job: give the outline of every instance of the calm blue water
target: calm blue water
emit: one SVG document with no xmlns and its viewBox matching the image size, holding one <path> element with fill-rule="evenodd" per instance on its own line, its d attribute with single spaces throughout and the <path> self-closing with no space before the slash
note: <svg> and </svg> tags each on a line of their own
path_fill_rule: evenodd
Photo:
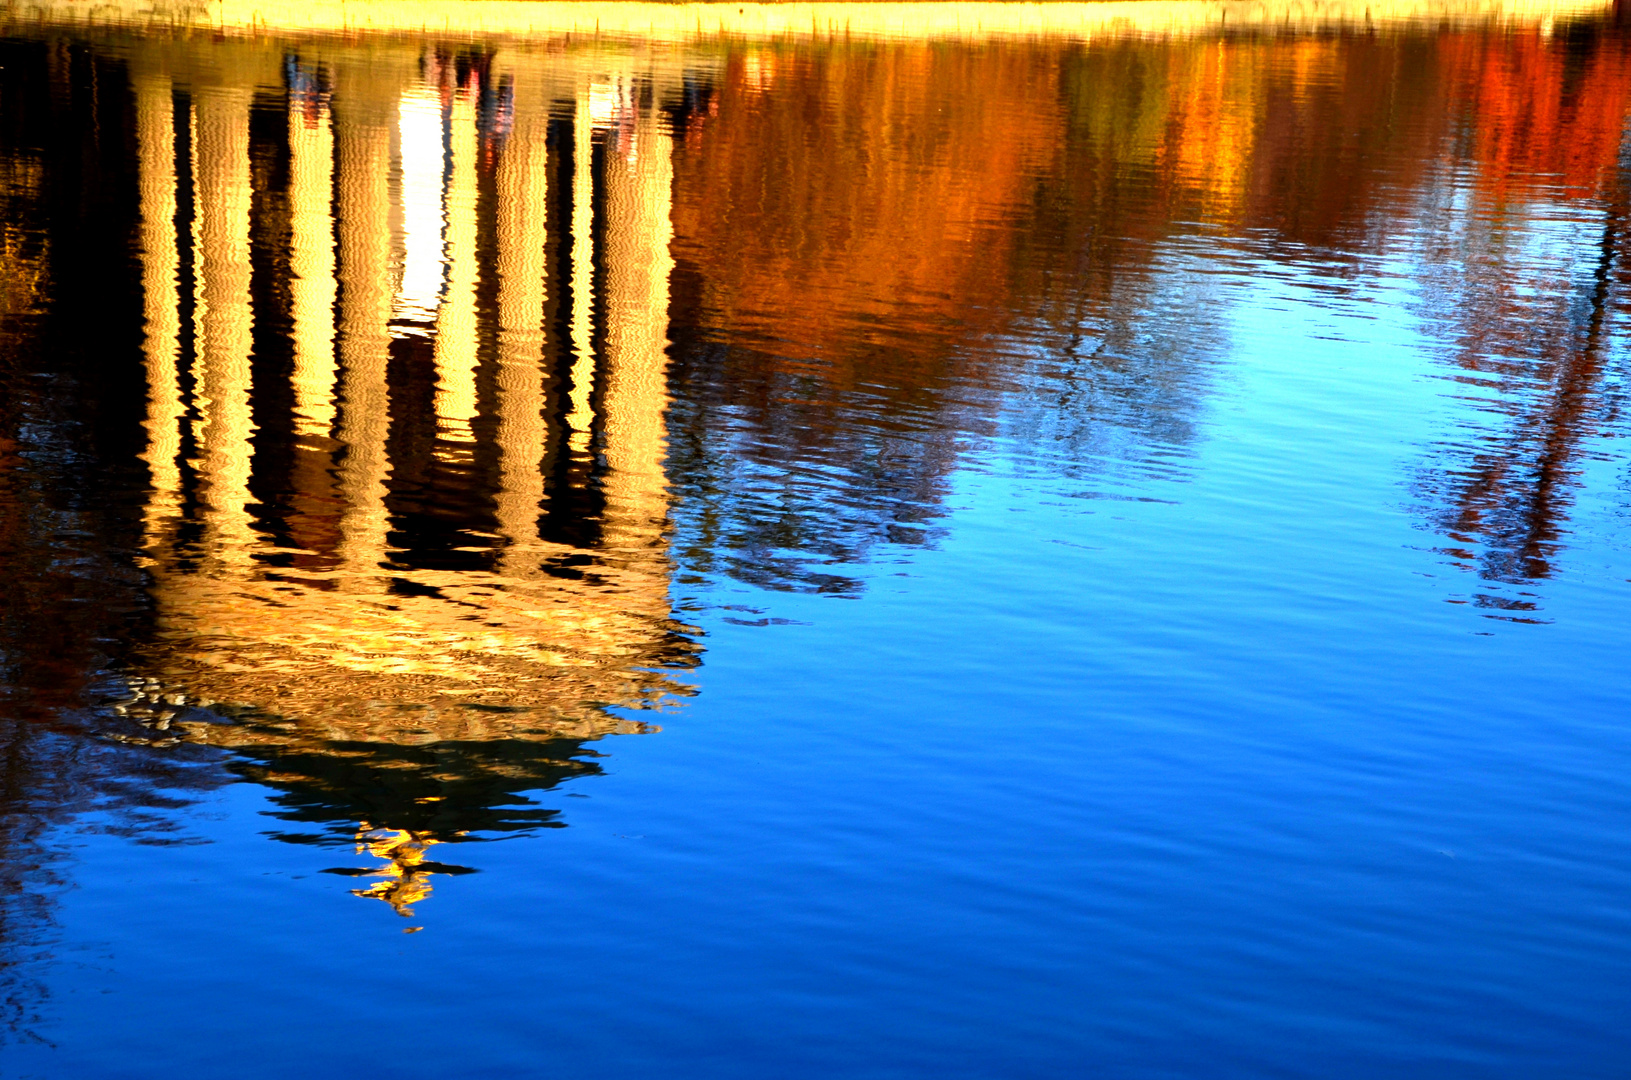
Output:
<svg viewBox="0 0 1631 1080">
<path fill-rule="evenodd" d="M 1631 851 L 1628 482 L 1624 404 L 1631 52 L 1614 23 L 1558 31 L 1470 30 L 964 47 L 716 44 L 631 60 L 609 120 L 569 95 L 612 63 L 592 48 L 554 58 L 394 40 L 407 75 L 336 46 L 21 35 L 4 43 L 7 273 L 3 468 L 7 709 L 0 935 L 11 1030 L 0 1071 L 16 1077 L 490 1076 L 861 1077 L 1618 1077 L 1631 1068 Z M 673 646 L 590 647 L 561 688 L 508 668 L 470 728 L 420 653 L 336 645 L 387 595 L 403 598 L 396 640 L 484 657 L 430 611 L 479 574 L 490 598 L 544 587 L 579 643 L 629 613 L 625 644 L 659 621 Z M 276 418 L 299 409 L 296 160 L 297 70 L 308 61 L 329 81 L 335 138 L 336 412 L 325 435 Z M 158 70 L 175 80 L 179 411 L 153 412 L 153 239 L 141 242 L 139 87 Z M 541 482 L 515 479 L 508 280 L 528 265 L 503 245 L 531 99 L 548 211 L 521 249 L 541 251 Z M 380 384 L 389 398 L 377 503 L 349 478 L 372 444 L 358 432 L 368 293 L 347 184 L 347 93 L 378 106 L 390 181 L 382 184 Z M 432 315 L 410 326 L 416 221 L 409 98 L 431 102 Z M 264 625 L 316 627 L 291 654 L 264 652 L 236 619 L 303 567 L 320 580 Z M 237 146 L 258 195 L 212 219 L 209 163 Z M 461 421 L 453 345 L 469 279 L 475 409 Z M 661 394 L 618 399 L 655 320 Z M 153 416 L 175 416 L 181 495 L 167 503 Z M 188 702 L 170 721 L 120 703 L 150 678 Z M 242 219 L 243 286 L 200 234 Z M 231 380 L 239 367 L 253 420 L 236 490 Z M 470 748 L 532 741 L 549 764 L 506 770 Z M 356 845 L 407 837 L 383 898 L 359 874 L 394 858 Z M 1511 136 L 1490 85 L 1504 71 L 1531 112 Z M 347 561 L 367 506 L 382 506 L 381 552 Z M 640 460 L 640 400 L 658 401 L 660 456 Z M 593 680 L 662 679 L 649 709 Z M 503 510 L 515 491 L 544 509 L 519 539 Z M 240 366 L 229 326 L 239 307 L 253 318 Z M 662 611 L 631 576 L 660 564 Z M 323 481 L 300 480 L 300 453 L 327 454 Z M 503 559 L 542 550 L 547 579 Z M 205 141 L 238 114 L 248 140 Z M 1219 129 L 1230 146 L 1177 160 Z"/>
</svg>

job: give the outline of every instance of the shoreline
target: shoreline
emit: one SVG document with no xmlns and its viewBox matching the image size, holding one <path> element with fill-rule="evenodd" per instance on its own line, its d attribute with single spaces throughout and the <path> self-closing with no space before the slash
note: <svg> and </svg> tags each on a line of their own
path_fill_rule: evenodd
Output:
<svg viewBox="0 0 1631 1080">
<path fill-rule="evenodd" d="M 338 37 L 348 38 L 431 34 L 478 39 L 559 41 L 587 36 L 682 44 L 719 40 L 997 41 L 1019 39 L 1088 40 L 1107 37 L 1174 38 L 1240 33 L 1272 35 L 1494 25 L 1549 34 L 1555 23 L 1604 18 L 1613 11 L 1613 0 L 1398 0 L 1373 4 L 1364 0 L 1099 0 L 1095 2 L 957 2 L 918 0 L 898 3 L 840 0 L 738 3 L 590 2 L 578 0 L 220 0 L 205 2 L 152 0 L 9 0 L 0 4 L 0 31 L 101 30 L 180 35 Z"/>
</svg>

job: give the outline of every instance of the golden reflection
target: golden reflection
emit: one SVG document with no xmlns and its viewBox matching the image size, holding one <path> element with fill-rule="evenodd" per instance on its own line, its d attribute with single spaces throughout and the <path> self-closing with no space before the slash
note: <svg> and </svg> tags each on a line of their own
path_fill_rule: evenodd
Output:
<svg viewBox="0 0 1631 1080">
<path fill-rule="evenodd" d="M 297 67 L 290 95 L 289 119 L 290 283 L 293 346 L 295 351 L 293 380 L 297 433 L 326 438 L 332 434 L 335 411 L 333 396 L 336 376 L 334 311 L 337 299 L 332 201 L 334 194 L 334 137 L 331 111 L 316 70 Z"/>
<path fill-rule="evenodd" d="M 250 204 L 248 136 L 250 88 L 242 85 L 204 85 L 194 94 L 190 139 L 194 182 L 193 259 L 196 270 L 194 381 L 201 388 L 194 434 L 201 451 L 199 464 L 205 525 L 212 535 L 211 557 L 233 562 L 246 561 L 252 537 L 248 510 L 252 424 L 249 398 L 251 329 L 249 242 Z"/>
<path fill-rule="evenodd" d="M 394 243 L 390 183 L 394 165 L 401 171 L 402 163 L 392 160 L 390 113 L 393 100 L 388 73 L 356 70 L 350 65 L 337 65 L 334 106 L 338 180 L 336 202 L 337 265 L 340 294 L 338 338 L 341 367 L 338 408 L 339 490 L 342 505 L 338 557 L 349 574 L 341 586 L 353 590 L 365 587 L 358 580 L 372 574 L 384 557 L 388 524 L 384 503 L 389 466 L 386 449 L 388 421 L 387 373 L 392 299 L 391 268 Z"/>
<path fill-rule="evenodd" d="M 385 901 L 399 916 L 410 917 L 414 915 L 413 905 L 426 899 L 433 890 L 430 867 L 425 866 L 427 851 L 441 841 L 424 831 L 385 828 L 377 829 L 364 821 L 358 828 L 356 851 L 385 861 L 385 865 L 369 872 L 369 876 L 375 876 L 384 879 L 366 888 L 352 890 L 353 895 Z"/>
<path fill-rule="evenodd" d="M 436 319 L 435 362 L 437 381 L 435 408 L 441 438 L 468 443 L 473 437 L 470 426 L 476 415 L 477 395 L 476 289 L 477 285 L 477 135 L 473 87 L 454 87 L 447 120 L 449 149 L 445 223 L 446 235 L 445 254 L 440 253 L 434 264 L 439 271 L 445 258 L 447 286 Z M 437 187 L 440 195 L 441 168 L 440 114 L 435 158 Z"/>
<path fill-rule="evenodd" d="M 513 89 L 511 125 L 497 172 L 498 365 L 497 376 L 501 483 L 496 505 L 499 530 L 507 542 L 503 562 L 506 574 L 533 577 L 539 564 L 538 521 L 544 490 L 542 468 L 546 439 L 542 369 L 544 336 L 548 190 L 547 119 L 544 87 L 537 71 L 524 67 L 516 73 Z"/>
<path fill-rule="evenodd" d="M 532 54 L 320 54 L 284 63 L 281 136 L 251 132 L 251 101 L 268 102 L 263 63 L 198 62 L 190 50 L 158 51 L 165 64 L 136 79 L 149 386 L 150 521 L 189 517 L 181 492 L 197 484 L 202 535 L 174 523 L 150 530 L 147 551 L 159 627 L 128 710 L 162 741 L 185 739 L 235 748 L 263 766 L 262 780 L 354 816 L 364 849 L 388 861 L 384 880 L 359 892 L 406 912 L 430 891 L 426 849 L 463 833 L 460 814 L 491 817 L 491 809 L 420 792 L 452 785 L 544 786 L 574 771 L 575 741 L 648 728 L 609 709 L 648 707 L 684 690 L 664 675 L 692 652 L 671 621 L 663 464 L 672 154 L 658 111 L 680 93 L 680 67 L 630 55 L 614 60 L 622 86 L 639 85 L 645 112 L 600 152 L 585 69 Z M 251 233 L 293 272 L 286 301 L 292 353 L 284 397 L 250 364 L 254 319 L 280 317 L 252 296 Z M 189 241 L 196 295 L 191 343 L 178 331 L 177 124 L 194 186 Z M 252 221 L 251 154 L 287 162 L 287 231 L 267 231 Z M 604 462 L 549 484 L 555 446 L 593 436 Z M 421 556 L 414 531 L 437 519 L 454 522 L 462 539 L 448 555 Z M 552 280 L 569 281 L 565 337 L 551 344 Z M 194 415 L 197 457 L 183 461 L 176 425 Z M 552 225 L 551 190 L 569 191 L 568 217 Z M 551 117 L 571 117 L 565 140 L 551 148 Z M 572 540 L 540 522 L 568 512 Z M 184 390 L 177 366 L 189 353 L 194 377 Z M 172 110 L 172 81 L 192 109 Z M 608 205 L 606 221 L 591 225 L 596 202 Z M 421 430 L 438 450 L 418 450 Z"/>
<path fill-rule="evenodd" d="M 667 318 L 672 259 L 673 142 L 656 118 L 652 102 L 626 86 L 620 112 L 628 129 L 606 171 L 606 370 L 603 393 L 608 474 L 605 482 L 609 525 L 608 546 L 617 549 L 650 547 L 661 537 L 666 505 L 664 414 L 666 406 Z"/>
<path fill-rule="evenodd" d="M 581 453 L 587 449 L 589 435 L 590 397 L 593 387 L 594 358 L 591 337 L 591 313 L 594 302 L 594 272 L 592 242 L 593 217 L 592 147 L 594 86 L 586 81 L 577 88 L 573 126 L 572 221 L 571 227 L 572 275 L 571 279 L 572 311 L 571 336 L 574 359 L 571 374 L 571 410 L 568 418 L 573 449 Z"/>
<path fill-rule="evenodd" d="M 181 503 L 180 426 L 185 412 L 180 392 L 179 249 L 175 229 L 177 206 L 173 88 L 168 72 L 138 69 L 134 78 L 137 107 L 137 131 L 140 171 L 146 364 L 148 388 L 148 449 L 145 456 L 153 492 L 146 505 L 145 532 L 149 543 L 154 542 L 166 523 L 174 519 Z"/>
<path fill-rule="evenodd" d="M 424 332 L 423 328 L 437 321 L 437 308 L 445 275 L 444 226 L 454 222 L 444 220 L 445 155 L 444 144 L 444 112 L 441 87 L 433 83 L 406 88 L 398 101 L 397 153 L 401 206 L 401 278 L 395 302 L 395 318 L 407 324 L 409 332 Z"/>
</svg>

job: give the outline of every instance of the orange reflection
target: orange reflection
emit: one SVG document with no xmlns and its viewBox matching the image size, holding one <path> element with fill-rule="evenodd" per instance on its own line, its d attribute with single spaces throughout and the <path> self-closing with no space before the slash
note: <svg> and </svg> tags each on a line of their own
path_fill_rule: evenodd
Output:
<svg viewBox="0 0 1631 1080">
<path fill-rule="evenodd" d="M 1493 40 L 1473 35 L 1447 35 L 1439 45 L 1451 90 L 1475 125 L 1473 150 L 1481 189 L 1496 202 L 1550 190 L 1571 197 L 1594 197 L 1611 181 L 1620 154 L 1627 107 L 1631 100 L 1631 58 L 1624 49 L 1598 48 L 1579 56 L 1564 38 L 1532 31 Z"/>
</svg>

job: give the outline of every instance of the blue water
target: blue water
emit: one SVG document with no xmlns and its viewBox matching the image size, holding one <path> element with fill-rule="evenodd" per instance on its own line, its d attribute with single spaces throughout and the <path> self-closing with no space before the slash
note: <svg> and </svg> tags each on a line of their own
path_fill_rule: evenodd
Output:
<svg viewBox="0 0 1631 1080">
<path fill-rule="evenodd" d="M 1464 173 L 1424 182 L 1456 230 L 1498 232 L 1510 270 L 1509 344 L 1483 347 L 1515 364 L 1598 355 L 1589 421 L 1570 427 L 1566 510 L 1530 520 L 1544 572 L 1503 571 L 1502 502 L 1474 527 L 1444 525 L 1445 492 L 1511 445 L 1507 476 L 1536 475 L 1523 427 L 1562 392 L 1540 375 L 1471 377 L 1461 317 L 1489 286 L 1445 284 L 1477 260 L 1443 253 L 1440 222 L 1409 203 L 1371 245 L 1318 248 L 1199 221 L 1149 243 L 1142 299 L 1077 332 L 1129 360 L 1117 385 L 1025 311 L 998 336 L 958 347 L 1007 371 L 1005 386 L 953 374 L 933 389 L 951 403 L 936 421 L 859 387 L 828 423 L 862 441 L 899 423 L 906 440 L 951 439 L 955 463 L 899 499 L 918 538 L 873 540 L 849 558 L 706 539 L 707 489 L 673 481 L 675 545 L 721 552 L 681 558 L 668 595 L 702 662 L 673 676 L 690 691 L 654 712 L 608 707 L 661 730 L 596 739 L 577 752 L 596 768 L 526 794 L 564 826 L 450 839 L 433 856 L 480 872 L 441 875 L 407 918 L 322 870 L 358 862 L 349 848 L 285 842 L 279 787 L 222 776 L 140 819 L 92 804 L 46 825 L 45 917 L 10 975 L 32 995 L 0 1062 L 15 1077 L 318 1076 L 1030 1077 L 1616 1077 L 1631 1069 L 1624 1019 L 1631 1004 L 1631 673 L 1624 661 L 1631 578 L 1627 473 L 1617 383 L 1627 358 L 1618 260 L 1600 290 L 1593 270 L 1610 203 L 1546 190 L 1494 219 L 1483 217 Z M 855 467 L 821 456 L 756 457 L 750 405 L 722 419 L 712 452 L 739 461 L 742 498 L 775 500 L 778 476 L 804 484 L 801 528 L 854 512 Z M 789 553 L 842 588 L 728 569 Z M 226 770 L 227 749 L 193 767 Z"/>
</svg>

